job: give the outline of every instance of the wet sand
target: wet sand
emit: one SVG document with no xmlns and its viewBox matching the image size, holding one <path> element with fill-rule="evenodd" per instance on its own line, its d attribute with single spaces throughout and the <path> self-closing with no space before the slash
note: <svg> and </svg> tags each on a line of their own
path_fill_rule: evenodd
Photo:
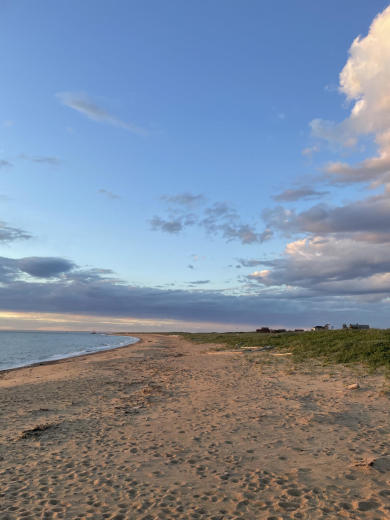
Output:
<svg viewBox="0 0 390 520">
<path fill-rule="evenodd" d="M 176 336 L 137 334 L 142 341 L 128 347 L 42 365 L 0 373 L 0 520 L 33 519 L 212 519 L 390 519 L 390 432 L 389 399 L 384 378 L 340 367 L 322 367 L 317 364 L 294 367 L 291 358 L 274 356 L 270 353 L 213 353 L 211 345 L 196 345 Z M 358 379 L 362 388 L 356 390 L 346 389 Z"/>
</svg>

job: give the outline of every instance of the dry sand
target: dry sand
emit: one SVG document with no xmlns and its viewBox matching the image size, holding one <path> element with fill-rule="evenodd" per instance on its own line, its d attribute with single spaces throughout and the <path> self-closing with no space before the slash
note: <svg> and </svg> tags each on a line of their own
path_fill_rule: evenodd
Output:
<svg viewBox="0 0 390 520">
<path fill-rule="evenodd" d="M 129 347 L 40 366 L 0 373 L 0 519 L 176 519 L 390 519 L 389 397 L 380 391 L 383 381 L 380 376 L 360 376 L 360 390 L 346 390 L 346 386 L 356 382 L 356 374 L 346 368 L 293 367 L 290 357 L 277 358 L 268 353 L 226 354 L 209 354 L 210 346 L 188 343 L 179 337 L 144 334 L 140 343 Z"/>
</svg>

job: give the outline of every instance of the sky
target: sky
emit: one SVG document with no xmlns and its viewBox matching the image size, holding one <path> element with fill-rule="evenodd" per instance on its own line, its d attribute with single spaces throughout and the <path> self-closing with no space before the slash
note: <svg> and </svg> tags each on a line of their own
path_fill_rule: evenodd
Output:
<svg viewBox="0 0 390 520">
<path fill-rule="evenodd" d="M 0 51 L 2 67 L 0 101 L 0 329 L 118 330 L 125 331 L 176 330 L 250 330 L 262 326 L 304 328 L 327 323 L 339 328 L 343 322 L 359 322 L 378 327 L 390 327 L 390 8 L 388 0 L 298 1 L 216 0 L 203 1 L 104 0 L 0 0 Z"/>
</svg>

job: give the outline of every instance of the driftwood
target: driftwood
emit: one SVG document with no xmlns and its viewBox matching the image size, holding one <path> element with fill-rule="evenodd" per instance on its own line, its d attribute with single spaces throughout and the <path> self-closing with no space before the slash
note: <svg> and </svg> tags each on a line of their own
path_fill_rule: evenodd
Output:
<svg viewBox="0 0 390 520">
<path fill-rule="evenodd" d="M 46 423 L 44 424 L 40 424 L 36 425 L 33 427 L 23 431 L 20 435 L 20 439 L 25 439 L 33 437 L 36 437 L 40 435 L 44 432 L 51 429 L 58 427 L 58 423 Z"/>
</svg>

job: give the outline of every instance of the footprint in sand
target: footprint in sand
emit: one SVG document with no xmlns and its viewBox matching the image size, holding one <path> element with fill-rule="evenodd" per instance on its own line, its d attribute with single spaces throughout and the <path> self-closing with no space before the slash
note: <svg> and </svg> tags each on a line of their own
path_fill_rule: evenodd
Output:
<svg viewBox="0 0 390 520">
<path fill-rule="evenodd" d="M 368 511 L 373 510 L 378 508 L 379 506 L 378 502 L 377 502 L 373 500 L 368 500 L 366 501 L 362 501 L 358 502 L 357 507 L 358 510 L 361 511 Z"/>
</svg>

